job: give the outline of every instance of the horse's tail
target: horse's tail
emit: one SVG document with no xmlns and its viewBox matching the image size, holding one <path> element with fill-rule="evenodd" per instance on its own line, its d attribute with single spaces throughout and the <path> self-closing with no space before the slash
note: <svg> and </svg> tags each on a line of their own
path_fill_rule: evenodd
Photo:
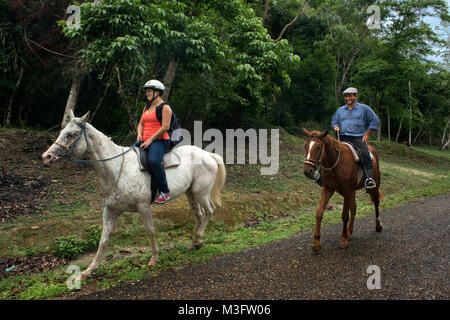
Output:
<svg viewBox="0 0 450 320">
<path fill-rule="evenodd" d="M 224 166 L 223 158 L 219 155 L 214 153 L 210 153 L 216 162 L 218 166 L 218 173 L 211 191 L 211 198 L 214 203 L 220 207 L 222 206 L 222 204 L 220 192 L 223 186 L 224 186 L 226 175 L 225 164 Z"/>
</svg>

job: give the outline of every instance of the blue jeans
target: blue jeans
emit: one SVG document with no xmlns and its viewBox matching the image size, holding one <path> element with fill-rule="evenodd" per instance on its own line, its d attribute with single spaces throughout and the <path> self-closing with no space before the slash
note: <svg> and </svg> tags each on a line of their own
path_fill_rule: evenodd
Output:
<svg viewBox="0 0 450 320">
<path fill-rule="evenodd" d="M 368 146 L 365 142 L 362 141 L 362 137 L 346 136 L 340 136 L 341 141 L 347 141 L 355 145 L 361 152 L 362 156 L 361 163 L 365 172 L 366 176 L 372 178 L 373 172 L 373 166 L 372 161 L 370 157 L 370 152 Z"/>
<path fill-rule="evenodd" d="M 148 148 L 148 162 L 151 172 L 152 178 L 154 178 L 156 182 L 157 187 L 159 191 L 165 193 L 169 193 L 165 171 L 163 167 L 162 162 L 163 157 L 170 145 L 170 140 L 159 139 L 152 142 Z"/>
</svg>

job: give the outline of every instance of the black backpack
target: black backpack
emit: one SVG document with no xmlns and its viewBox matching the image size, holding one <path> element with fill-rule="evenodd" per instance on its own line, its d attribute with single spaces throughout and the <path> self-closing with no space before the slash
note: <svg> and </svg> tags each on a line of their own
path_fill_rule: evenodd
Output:
<svg viewBox="0 0 450 320">
<path fill-rule="evenodd" d="M 180 129 L 181 129 L 181 126 L 177 117 L 175 113 L 172 111 L 170 126 L 168 133 L 170 140 L 170 145 L 168 150 L 170 150 L 181 142 L 182 142 L 183 138 L 181 135 L 181 132 L 177 132 L 175 136 L 172 139 L 172 135 L 175 130 Z M 162 112 L 163 106 L 167 104 L 167 105 L 170 103 L 164 102 L 162 103 L 156 107 L 156 116 L 159 122 L 162 124 Z"/>
</svg>

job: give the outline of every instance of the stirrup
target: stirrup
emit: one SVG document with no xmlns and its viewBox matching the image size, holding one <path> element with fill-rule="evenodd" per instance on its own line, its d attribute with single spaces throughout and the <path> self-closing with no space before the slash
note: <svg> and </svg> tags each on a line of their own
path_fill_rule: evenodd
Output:
<svg viewBox="0 0 450 320">
<path fill-rule="evenodd" d="M 376 183 L 375 182 L 372 178 L 367 178 L 365 181 L 365 188 L 368 189 L 372 189 L 376 187 Z"/>
</svg>

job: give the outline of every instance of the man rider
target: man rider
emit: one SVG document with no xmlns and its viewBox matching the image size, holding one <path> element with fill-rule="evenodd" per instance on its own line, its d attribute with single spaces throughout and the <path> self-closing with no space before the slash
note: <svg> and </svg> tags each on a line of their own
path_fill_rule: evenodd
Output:
<svg viewBox="0 0 450 320">
<path fill-rule="evenodd" d="M 373 178 L 373 166 L 368 147 L 368 136 L 374 131 L 378 130 L 380 120 L 370 107 L 357 101 L 358 95 L 358 91 L 356 88 L 350 87 L 343 92 L 346 104 L 338 109 L 332 118 L 331 125 L 334 131 L 337 131 L 340 136 L 340 141 L 347 141 L 353 144 L 361 151 L 362 155 L 361 163 L 366 175 L 365 185 L 366 189 L 371 189 L 376 187 L 376 184 Z"/>
</svg>

